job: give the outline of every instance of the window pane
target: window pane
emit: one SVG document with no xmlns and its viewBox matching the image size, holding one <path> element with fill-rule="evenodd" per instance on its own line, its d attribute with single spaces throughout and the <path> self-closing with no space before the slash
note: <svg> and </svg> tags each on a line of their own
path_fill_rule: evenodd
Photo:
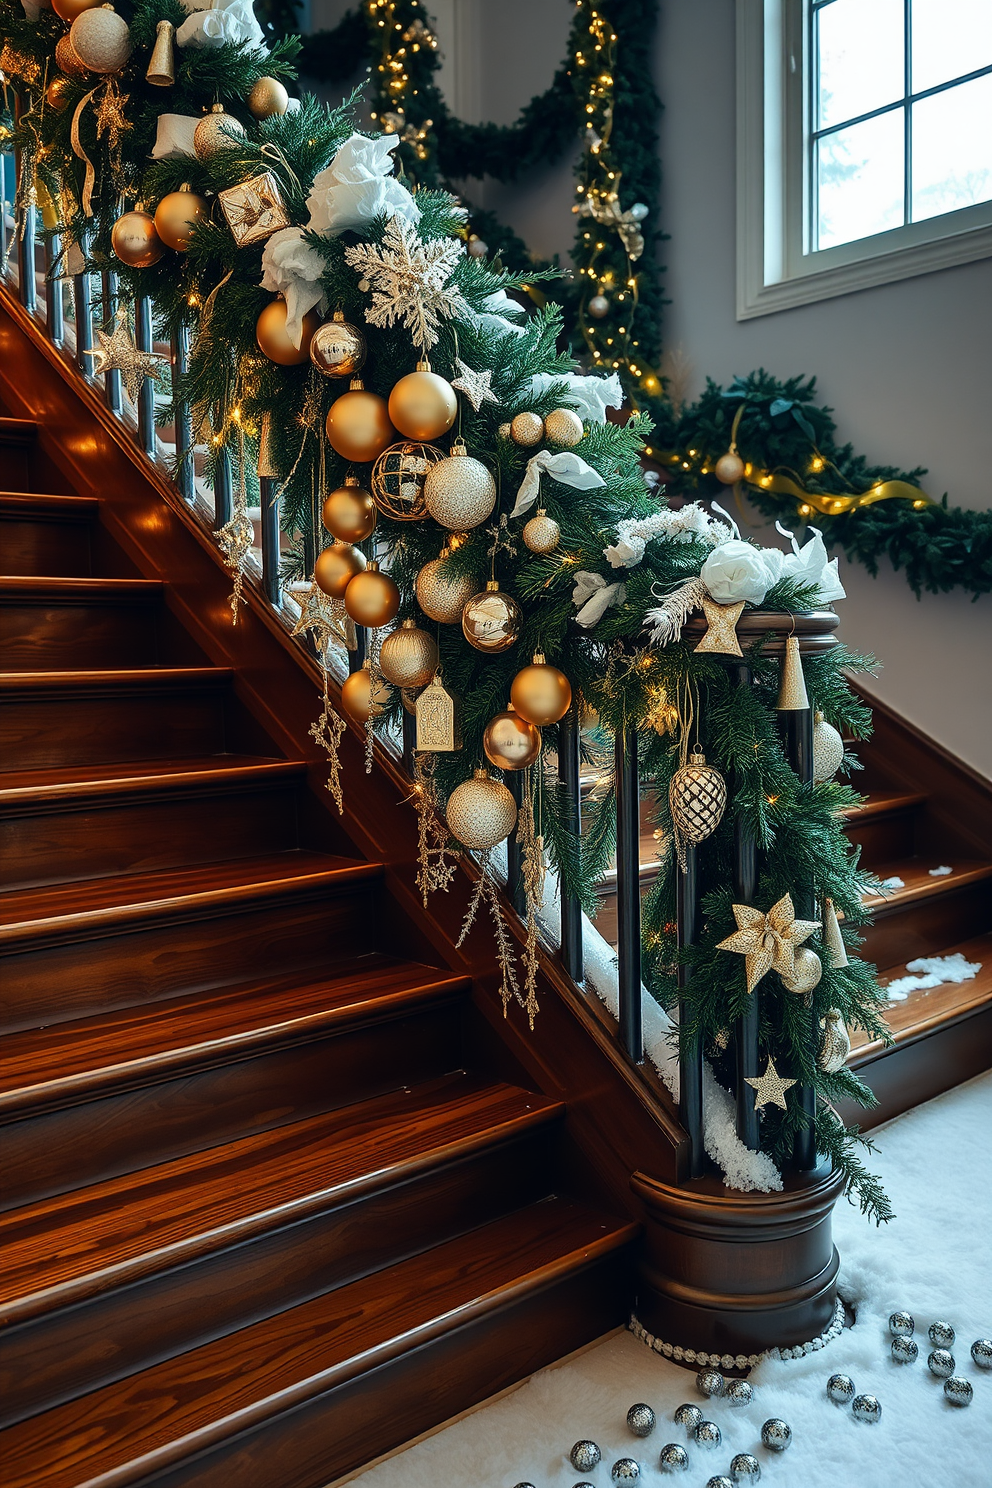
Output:
<svg viewBox="0 0 992 1488">
<path fill-rule="evenodd" d="M 912 0 L 912 89 L 919 92 L 992 64 L 992 5 L 989 0 Z"/>
<path fill-rule="evenodd" d="M 904 96 L 904 0 L 835 0 L 817 12 L 818 76 L 817 129 L 826 128 L 892 103 Z"/>
<path fill-rule="evenodd" d="M 919 101 L 913 106 L 912 219 L 920 220 L 992 199 L 992 132 L 988 123 L 992 115 L 992 74 Z"/>
<path fill-rule="evenodd" d="M 902 226 L 904 219 L 903 195 L 904 115 L 901 107 L 824 137 L 817 144 L 818 233 L 816 247 L 824 249 Z"/>
</svg>

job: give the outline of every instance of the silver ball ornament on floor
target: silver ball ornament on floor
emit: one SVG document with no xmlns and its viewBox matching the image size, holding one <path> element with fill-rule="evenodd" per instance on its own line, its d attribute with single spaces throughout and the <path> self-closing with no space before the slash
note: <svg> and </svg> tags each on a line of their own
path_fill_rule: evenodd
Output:
<svg viewBox="0 0 992 1488">
<path fill-rule="evenodd" d="M 915 1362 L 918 1356 L 918 1346 L 912 1338 L 901 1335 L 892 1339 L 891 1346 L 891 1356 L 894 1362 L 901 1364 L 907 1364 Z"/>
<path fill-rule="evenodd" d="M 706 1488 L 735 1488 L 732 1481 L 727 1475 L 719 1474 L 712 1477 L 707 1481 Z"/>
<path fill-rule="evenodd" d="M 676 1423 L 684 1428 L 688 1436 L 692 1436 L 696 1428 L 703 1419 L 702 1412 L 695 1404 L 686 1403 L 679 1406 L 674 1413 L 673 1419 Z"/>
<path fill-rule="evenodd" d="M 733 1458 L 730 1465 L 730 1475 L 732 1482 L 736 1485 L 752 1485 L 759 1482 L 761 1475 L 761 1468 L 757 1459 L 751 1453 L 740 1453 Z"/>
<path fill-rule="evenodd" d="M 643 1403 L 638 1403 L 631 1406 L 626 1415 L 626 1419 L 628 1427 L 634 1435 L 640 1438 L 646 1438 L 654 1430 L 656 1423 L 656 1416 L 651 1407 Z"/>
<path fill-rule="evenodd" d="M 713 1398 L 722 1396 L 724 1392 L 726 1383 L 723 1375 L 717 1371 L 709 1369 L 703 1369 L 696 1375 L 696 1386 L 699 1393 L 708 1398 Z"/>
<path fill-rule="evenodd" d="M 590 1440 L 583 1439 L 576 1442 L 569 1453 L 569 1459 L 573 1467 L 580 1471 L 586 1472 L 591 1471 L 600 1463 L 602 1454 L 597 1444 Z"/>
<path fill-rule="evenodd" d="M 693 1438 L 700 1447 L 706 1450 L 713 1450 L 721 1444 L 722 1434 L 718 1425 L 714 1422 L 707 1420 L 701 1420 L 693 1432 Z"/>
<path fill-rule="evenodd" d="M 851 1377 L 841 1373 L 835 1373 L 827 1380 L 827 1393 L 829 1398 L 836 1403 L 845 1406 L 853 1400 L 855 1393 L 855 1387 Z"/>
<path fill-rule="evenodd" d="M 783 1452 L 791 1445 L 792 1431 L 788 1424 L 780 1418 L 771 1418 L 764 1423 L 761 1429 L 761 1440 L 766 1449 L 779 1453 Z"/>
<path fill-rule="evenodd" d="M 955 1330 L 950 1324 L 944 1321 L 934 1321 L 928 1329 L 928 1336 L 931 1343 L 938 1349 L 950 1350 L 955 1341 Z"/>
<path fill-rule="evenodd" d="M 956 1364 L 953 1356 L 946 1348 L 936 1348 L 928 1355 L 927 1366 L 930 1372 L 937 1378 L 947 1378 L 954 1374 Z"/>
<path fill-rule="evenodd" d="M 912 1315 L 904 1311 L 897 1311 L 890 1315 L 889 1322 L 889 1332 L 894 1336 L 911 1336 L 915 1330 L 915 1322 Z"/>
<path fill-rule="evenodd" d="M 874 1424 L 880 1420 L 882 1411 L 881 1405 L 876 1396 L 868 1394 L 863 1394 L 856 1397 L 852 1403 L 852 1412 L 855 1419 L 863 1423 Z"/>
<path fill-rule="evenodd" d="M 611 1470 L 611 1481 L 616 1484 L 628 1484 L 637 1482 L 640 1478 L 641 1472 L 639 1463 L 633 1458 L 626 1457 L 617 1459 Z"/>
<path fill-rule="evenodd" d="M 987 1370 L 992 1369 L 992 1340 L 985 1338 L 979 1338 L 971 1346 L 971 1356 L 975 1364 L 980 1368 Z"/>
<path fill-rule="evenodd" d="M 964 1407 L 971 1404 L 973 1397 L 973 1388 L 970 1382 L 961 1376 L 953 1375 L 945 1380 L 943 1388 L 944 1395 L 950 1404 L 960 1407 Z"/>
<path fill-rule="evenodd" d="M 748 1406 L 752 1401 L 754 1392 L 752 1387 L 748 1381 L 741 1379 L 732 1379 L 726 1382 L 724 1396 L 732 1408 L 742 1408 Z"/>
<path fill-rule="evenodd" d="M 684 1447 L 676 1443 L 667 1443 L 661 1450 L 659 1460 L 660 1471 L 664 1474 L 674 1474 L 686 1472 L 689 1466 L 689 1457 Z"/>
</svg>

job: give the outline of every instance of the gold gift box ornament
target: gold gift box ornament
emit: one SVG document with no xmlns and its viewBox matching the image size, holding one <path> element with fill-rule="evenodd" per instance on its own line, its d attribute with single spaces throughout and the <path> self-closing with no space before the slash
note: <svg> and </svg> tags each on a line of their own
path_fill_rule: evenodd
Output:
<svg viewBox="0 0 992 1488">
<path fill-rule="evenodd" d="M 271 172 L 264 172 L 238 185 L 219 191 L 218 196 L 225 218 L 238 246 L 246 246 L 265 240 L 276 231 L 290 225 L 290 218 L 284 206 L 277 180 Z"/>
</svg>

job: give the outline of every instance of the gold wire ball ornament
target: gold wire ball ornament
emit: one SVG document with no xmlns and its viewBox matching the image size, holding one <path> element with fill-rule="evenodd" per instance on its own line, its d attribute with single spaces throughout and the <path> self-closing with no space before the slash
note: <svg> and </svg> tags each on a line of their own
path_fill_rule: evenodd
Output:
<svg viewBox="0 0 992 1488">
<path fill-rule="evenodd" d="M 549 442 L 570 448 L 580 443 L 584 436 L 583 422 L 574 410 L 566 408 L 557 408 L 547 415 L 544 420 L 545 436 Z"/>
<path fill-rule="evenodd" d="M 718 480 L 723 484 L 730 485 L 734 484 L 743 477 L 745 468 L 744 463 L 736 449 L 732 448 L 718 459 L 714 466 L 714 472 Z"/>
<path fill-rule="evenodd" d="M 339 600 L 344 598 L 345 592 L 353 578 L 365 569 L 367 560 L 361 551 L 347 542 L 336 541 L 321 551 L 316 560 L 314 570 L 314 580 L 319 588 L 331 598 Z"/>
<path fill-rule="evenodd" d="M 126 65 L 132 49 L 130 34 L 127 24 L 108 4 L 95 8 L 86 9 L 73 20 L 69 34 L 69 39 L 76 54 L 86 68 L 101 75 L 116 74 Z"/>
<path fill-rule="evenodd" d="M 392 578 L 380 571 L 378 563 L 373 559 L 364 571 L 357 574 L 348 585 L 344 595 L 345 610 L 354 622 L 370 628 L 380 628 L 394 619 L 399 609 L 401 599 L 399 590 Z"/>
<path fill-rule="evenodd" d="M 69 35 L 67 34 L 57 40 L 54 53 L 56 65 L 66 77 L 79 78 L 86 74 L 87 68 L 75 51 Z"/>
<path fill-rule="evenodd" d="M 727 793 L 725 780 L 719 770 L 707 764 L 703 753 L 698 748 L 690 755 L 688 763 L 674 773 L 669 786 L 669 805 L 681 858 L 684 846 L 695 846 L 706 840 L 718 828 L 726 807 Z"/>
<path fill-rule="evenodd" d="M 99 7 L 104 0 L 52 0 L 51 8 L 58 17 L 71 26 L 72 22 L 80 15 L 87 11 Z"/>
<path fill-rule="evenodd" d="M 806 946 L 801 946 L 795 949 L 792 973 L 787 978 L 783 975 L 782 980 L 788 990 L 798 995 L 808 996 L 820 981 L 822 974 L 822 964 L 818 955 Z"/>
<path fill-rule="evenodd" d="M 71 86 L 67 77 L 57 76 L 51 80 L 46 89 L 45 97 L 48 107 L 60 113 L 67 105 L 71 91 Z"/>
<path fill-rule="evenodd" d="M 415 584 L 417 601 L 424 614 L 433 621 L 445 624 L 453 624 L 460 621 L 464 607 L 477 591 L 477 578 L 472 574 L 453 571 L 449 549 L 444 549 L 439 557 L 426 563 L 418 573 Z"/>
<path fill-rule="evenodd" d="M 333 537 L 345 543 L 361 542 L 369 538 L 375 529 L 377 518 L 377 510 L 371 494 L 361 486 L 354 475 L 349 474 L 345 479 L 344 484 L 328 494 L 322 504 L 322 523 Z"/>
<path fill-rule="evenodd" d="M 438 648 L 432 637 L 411 619 L 407 619 L 382 642 L 378 668 L 389 682 L 401 688 L 422 688 L 433 678 L 438 665 Z"/>
<path fill-rule="evenodd" d="M 311 340 L 309 349 L 311 361 L 318 372 L 329 378 L 354 377 L 364 366 L 367 353 L 367 344 L 362 332 L 346 321 L 343 312 L 335 311 L 333 318 L 319 327 Z"/>
<path fill-rule="evenodd" d="M 397 521 L 408 522 L 425 520 L 428 514 L 426 499 L 426 483 L 433 468 L 445 458 L 442 451 L 427 443 L 408 441 L 388 447 L 377 459 L 371 475 L 371 492 L 377 508 L 384 514 Z"/>
<path fill-rule="evenodd" d="M 560 541 L 560 525 L 541 508 L 525 525 L 522 532 L 523 541 L 528 550 L 537 554 L 546 554 L 556 550 Z"/>
<path fill-rule="evenodd" d="M 814 718 L 812 749 L 813 781 L 819 783 L 830 780 L 836 773 L 843 761 L 844 753 L 844 743 L 839 731 L 832 725 L 827 723 L 822 712 L 816 711 Z"/>
<path fill-rule="evenodd" d="M 319 326 L 320 320 L 317 312 L 310 312 L 303 317 L 300 345 L 296 346 L 287 330 L 288 308 L 285 300 L 277 298 L 264 307 L 256 323 L 256 339 L 260 350 L 270 361 L 282 366 L 301 365 L 307 361 L 309 353 L 309 341 Z"/>
<path fill-rule="evenodd" d="M 455 532 L 464 532 L 474 528 L 490 516 L 496 504 L 497 490 L 494 478 L 485 465 L 468 455 L 464 441 L 456 440 L 449 456 L 440 460 L 429 473 L 423 490 L 427 513 L 441 525 Z"/>
<path fill-rule="evenodd" d="M 238 141 L 229 137 L 229 132 L 244 137 L 244 128 L 236 118 L 226 112 L 222 104 L 215 102 L 210 112 L 199 121 L 194 131 L 193 142 L 195 154 L 199 160 L 205 161 L 219 150 L 234 149 L 238 147 Z"/>
<path fill-rule="evenodd" d="M 165 248 L 155 228 L 154 218 L 147 212 L 136 209 L 124 214 L 114 223 L 111 234 L 111 245 L 116 256 L 125 264 L 133 268 L 144 268 L 152 266 L 162 258 Z"/>
<path fill-rule="evenodd" d="M 388 404 L 389 417 L 398 431 L 408 439 L 419 441 L 429 441 L 440 437 L 451 428 L 457 415 L 457 397 L 450 383 L 432 371 L 428 362 L 422 360 L 415 371 L 397 381 L 390 394 Z"/>
<path fill-rule="evenodd" d="M 541 416 L 533 412 L 523 412 L 516 415 L 510 423 L 510 436 L 514 443 L 522 447 L 534 447 L 543 440 L 545 430 L 544 421 Z"/>
<path fill-rule="evenodd" d="M 248 94 L 247 105 L 249 110 L 256 119 L 263 119 L 276 115 L 286 114 L 289 104 L 289 95 L 283 84 L 277 79 L 267 76 L 263 76 L 258 78 Z"/>
<path fill-rule="evenodd" d="M 494 716 L 486 727 L 483 737 L 484 752 L 491 763 L 498 768 L 510 771 L 521 770 L 533 764 L 539 756 L 542 748 L 542 737 L 537 727 L 519 716 L 512 706 L 508 709 Z"/>
<path fill-rule="evenodd" d="M 345 459 L 357 464 L 374 462 L 395 439 L 396 432 L 389 418 L 385 400 L 376 394 L 367 391 L 359 377 L 351 381 L 349 390 L 336 399 L 327 414 L 326 425 L 327 438 L 333 449 Z"/>
<path fill-rule="evenodd" d="M 196 226 L 207 220 L 210 208 L 207 200 L 184 185 L 180 190 L 169 193 L 160 200 L 154 215 L 154 225 L 160 239 L 168 247 L 177 251 L 186 251 L 191 233 Z"/>
<path fill-rule="evenodd" d="M 517 808 L 513 796 L 506 786 L 490 778 L 486 769 L 475 769 L 473 778 L 456 787 L 449 798 L 446 810 L 447 824 L 454 837 L 470 850 L 485 851 L 493 848 L 508 837 L 516 822 Z"/>
<path fill-rule="evenodd" d="M 341 706 L 354 722 L 364 726 L 370 716 L 377 716 L 383 712 L 390 702 L 392 689 L 378 678 L 373 688 L 372 674 L 367 665 L 347 676 L 341 687 Z"/>
<path fill-rule="evenodd" d="M 510 695 L 511 703 L 521 717 L 540 728 L 561 720 L 571 704 L 572 692 L 568 678 L 557 668 L 547 663 L 542 653 L 538 652 L 533 655 L 532 663 L 517 673 L 511 685 Z"/>
<path fill-rule="evenodd" d="M 817 1059 L 818 1067 L 826 1073 L 837 1073 L 845 1067 L 851 1048 L 850 1036 L 842 1015 L 838 1009 L 832 1007 L 819 1022 L 823 1035 Z"/>
<path fill-rule="evenodd" d="M 474 649 L 491 654 L 503 652 L 515 643 L 519 635 L 523 617 L 520 607 L 512 597 L 500 591 L 498 581 L 490 580 L 485 589 L 468 600 L 462 610 L 461 621 L 464 637 Z"/>
</svg>

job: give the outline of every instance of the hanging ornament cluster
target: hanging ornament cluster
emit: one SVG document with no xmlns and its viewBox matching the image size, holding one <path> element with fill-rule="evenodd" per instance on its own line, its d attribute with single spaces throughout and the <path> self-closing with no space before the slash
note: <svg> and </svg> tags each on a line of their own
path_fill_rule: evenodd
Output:
<svg viewBox="0 0 992 1488">
<path fill-rule="evenodd" d="M 743 955 L 745 959 L 747 986 L 749 994 L 771 969 L 777 972 L 788 990 L 806 994 L 818 983 L 822 970 L 819 957 L 801 944 L 820 926 L 820 921 L 805 921 L 796 917 L 791 895 L 787 893 L 766 913 L 749 906 L 734 904 L 732 908 L 738 929 L 719 943 L 716 948 Z"/>
<path fill-rule="evenodd" d="M 535 515 L 525 525 L 522 532 L 522 539 L 528 550 L 537 554 L 546 554 L 552 552 L 558 547 L 560 540 L 560 525 L 541 508 Z"/>
<path fill-rule="evenodd" d="M 431 469 L 424 486 L 424 499 L 427 512 L 438 524 L 455 532 L 464 532 L 476 527 L 490 516 L 496 504 L 497 490 L 493 476 L 482 462 L 468 455 L 464 441 L 456 440 L 449 455 L 443 458 Z"/>
<path fill-rule="evenodd" d="M 385 400 L 364 388 L 361 379 L 356 377 L 352 381 L 348 391 L 337 398 L 330 408 L 326 420 L 326 435 L 333 449 L 344 459 L 355 464 L 372 463 L 395 441 L 396 431 L 389 418 Z"/>
<path fill-rule="evenodd" d="M 318 372 L 329 378 L 355 377 L 361 370 L 366 360 L 367 346 L 365 338 L 361 331 L 346 321 L 342 310 L 336 310 L 331 320 L 321 325 L 310 340 L 309 352 L 312 363 Z"/>
<path fill-rule="evenodd" d="M 147 268 L 158 262 L 165 252 L 165 247 L 156 229 L 154 218 L 143 210 L 136 208 L 118 218 L 111 231 L 111 245 L 116 256 L 125 264 L 133 268 Z"/>
<path fill-rule="evenodd" d="M 510 696 L 512 706 L 520 716 L 531 724 L 542 727 L 558 722 L 571 706 L 572 692 L 568 679 L 559 669 L 547 663 L 543 653 L 534 653 L 532 663 L 517 673 L 511 685 Z"/>
<path fill-rule="evenodd" d="M 394 386 L 388 399 L 388 413 L 391 421 L 400 434 L 414 441 L 429 441 L 440 437 L 451 428 L 457 415 L 457 399 L 450 383 L 432 371 L 428 361 L 419 362 L 415 371 L 403 377 Z"/>
<path fill-rule="evenodd" d="M 510 648 L 519 636 L 523 618 L 521 608 L 511 596 L 502 592 L 497 580 L 488 580 L 485 590 L 473 596 L 464 605 L 461 616 L 462 631 L 466 639 L 474 649 L 491 654 L 498 654 Z"/>
<path fill-rule="evenodd" d="M 259 349 L 270 361 L 282 366 L 292 366 L 301 365 L 307 361 L 309 354 L 309 341 L 319 326 L 320 318 L 316 311 L 309 312 L 303 317 L 300 344 L 296 345 L 287 327 L 289 313 L 286 301 L 277 297 L 263 308 L 256 323 L 256 338 Z"/>
<path fill-rule="evenodd" d="M 406 522 L 423 520 L 427 517 L 426 486 L 430 473 L 444 458 L 443 452 L 433 445 L 420 442 L 408 441 L 390 446 L 376 459 L 371 478 L 372 497 L 379 511 L 397 521 Z"/>
<path fill-rule="evenodd" d="M 322 506 L 322 523 L 333 537 L 344 543 L 352 544 L 364 541 L 371 536 L 376 527 L 377 511 L 371 493 L 363 488 L 353 474 L 348 474 L 343 484 L 325 497 Z"/>
<path fill-rule="evenodd" d="M 464 607 L 477 591 L 477 579 L 471 574 L 454 571 L 450 549 L 444 548 L 437 559 L 431 560 L 421 568 L 416 579 L 415 588 L 418 605 L 428 618 L 442 624 L 454 624 L 460 621 Z"/>
<path fill-rule="evenodd" d="M 682 766 L 673 774 L 669 786 L 669 807 L 673 825 L 676 848 L 681 869 L 685 872 L 687 848 L 699 845 L 715 832 L 724 814 L 727 800 L 726 783 L 720 771 L 706 762 L 705 755 L 697 747 Z"/>
<path fill-rule="evenodd" d="M 154 227 L 162 243 L 173 250 L 184 252 L 188 247 L 190 235 L 196 226 L 208 219 L 210 207 L 207 199 L 191 191 L 189 184 L 184 184 L 178 191 L 170 192 L 161 199 L 154 214 Z"/>
</svg>

